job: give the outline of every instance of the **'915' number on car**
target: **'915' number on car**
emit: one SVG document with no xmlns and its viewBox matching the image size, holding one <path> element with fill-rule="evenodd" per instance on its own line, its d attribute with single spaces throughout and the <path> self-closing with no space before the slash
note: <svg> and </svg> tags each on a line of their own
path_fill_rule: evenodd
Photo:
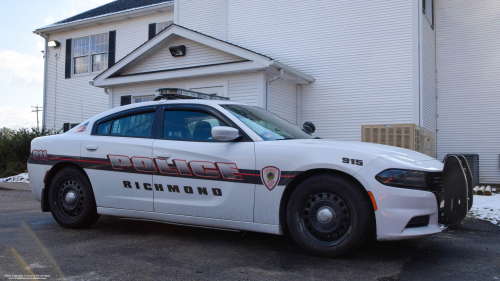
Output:
<svg viewBox="0 0 500 281">
<path fill-rule="evenodd" d="M 342 158 L 342 162 L 346 164 L 351 164 L 361 166 L 363 166 L 363 160 L 355 159 L 346 158 Z"/>
</svg>

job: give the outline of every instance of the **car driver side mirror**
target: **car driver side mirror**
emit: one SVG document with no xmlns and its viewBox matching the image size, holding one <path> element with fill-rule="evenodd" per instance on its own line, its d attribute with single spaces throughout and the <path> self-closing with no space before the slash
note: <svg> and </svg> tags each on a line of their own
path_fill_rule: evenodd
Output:
<svg viewBox="0 0 500 281">
<path fill-rule="evenodd" d="M 310 134 L 314 133 L 316 129 L 314 124 L 312 122 L 308 121 L 307 121 L 303 124 L 303 128 L 302 130 L 307 133 Z"/>
<path fill-rule="evenodd" d="M 231 141 L 237 139 L 239 136 L 239 130 L 231 127 L 225 126 L 218 126 L 211 129 L 211 135 L 214 140 L 227 141 Z"/>
</svg>

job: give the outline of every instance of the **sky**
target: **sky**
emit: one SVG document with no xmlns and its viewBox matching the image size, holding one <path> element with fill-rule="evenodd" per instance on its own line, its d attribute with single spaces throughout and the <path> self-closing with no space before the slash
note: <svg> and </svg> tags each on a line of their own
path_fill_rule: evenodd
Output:
<svg viewBox="0 0 500 281">
<path fill-rule="evenodd" d="M 8 0 L 0 0 L 0 7 L 2 14 L 0 20 L 0 34 L 4 35 L 0 43 L 0 128 L 4 127 L 13 128 L 37 126 L 37 117 L 31 106 L 43 106 L 43 80 L 44 62 L 43 57 L 44 39 L 38 35 L 32 34 L 34 30 L 113 1 L 111 0 L 24 0 L 20 1 Z M 41 111 L 39 117 L 41 127 Z"/>
</svg>

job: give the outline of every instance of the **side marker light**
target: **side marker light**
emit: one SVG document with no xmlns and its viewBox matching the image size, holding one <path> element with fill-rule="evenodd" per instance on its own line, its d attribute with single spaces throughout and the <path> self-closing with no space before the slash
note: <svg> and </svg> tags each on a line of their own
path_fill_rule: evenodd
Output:
<svg viewBox="0 0 500 281">
<path fill-rule="evenodd" d="M 372 193 L 373 192 L 368 191 L 368 193 L 372 202 L 374 210 L 375 211 L 378 209 L 377 206 L 376 202 Z"/>
</svg>

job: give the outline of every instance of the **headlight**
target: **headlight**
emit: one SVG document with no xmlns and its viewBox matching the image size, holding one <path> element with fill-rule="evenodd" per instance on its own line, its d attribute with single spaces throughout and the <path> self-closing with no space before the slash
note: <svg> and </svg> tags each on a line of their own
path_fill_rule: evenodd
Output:
<svg viewBox="0 0 500 281">
<path fill-rule="evenodd" d="M 426 172 L 419 171 L 405 170 L 394 169 L 390 169 L 382 172 L 378 174 L 375 178 L 381 183 L 388 186 L 407 188 L 414 189 L 423 190 L 427 190 Z"/>
</svg>

